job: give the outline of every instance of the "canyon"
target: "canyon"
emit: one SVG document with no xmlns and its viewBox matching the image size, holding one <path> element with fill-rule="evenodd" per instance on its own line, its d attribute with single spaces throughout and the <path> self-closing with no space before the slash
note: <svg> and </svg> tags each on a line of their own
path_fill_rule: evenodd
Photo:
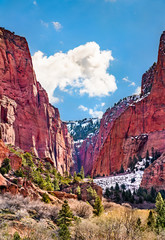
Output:
<svg viewBox="0 0 165 240">
<path fill-rule="evenodd" d="M 148 149 L 150 155 L 153 149 L 162 155 L 145 170 L 141 185 L 143 187 L 154 185 L 156 189 L 161 189 L 164 185 L 164 167 L 164 163 L 165 139 L 165 52 L 165 32 L 161 35 L 158 56 L 158 60 L 142 77 L 141 96 L 130 96 L 121 100 L 111 108 L 107 109 L 99 123 L 100 127 L 83 139 L 79 139 L 74 143 L 72 138 L 67 128 L 67 123 L 60 120 L 59 110 L 49 103 L 48 95 L 36 78 L 33 68 L 31 57 L 26 39 L 0 27 L 0 81 L 1 79 L 0 91 L 0 166 L 4 158 L 10 156 L 11 160 L 12 168 L 16 170 L 21 164 L 19 158 L 13 157 L 5 145 L 18 147 L 23 150 L 33 153 L 36 157 L 44 159 L 49 162 L 62 174 L 76 170 L 83 166 L 86 175 L 97 176 L 108 176 L 119 172 L 122 166 L 124 170 L 128 169 L 134 156 L 144 158 Z M 163 176 L 160 179 L 159 175 Z"/>
<path fill-rule="evenodd" d="M 158 57 L 158 61 L 142 76 L 141 96 L 133 96 L 125 98 L 106 111 L 101 120 L 99 132 L 92 136 L 87 138 L 77 145 L 76 142 L 75 147 L 77 153 L 76 156 L 84 167 L 86 174 L 90 174 L 93 176 L 108 176 L 115 173 L 118 173 L 122 167 L 126 170 L 129 166 L 134 156 L 139 157 L 137 156 L 145 157 L 148 149 L 150 156 L 153 148 L 162 154 L 165 150 L 165 75 L 165 32 L 163 32 L 160 41 Z M 144 183 L 142 187 L 146 187 Z"/>
</svg>

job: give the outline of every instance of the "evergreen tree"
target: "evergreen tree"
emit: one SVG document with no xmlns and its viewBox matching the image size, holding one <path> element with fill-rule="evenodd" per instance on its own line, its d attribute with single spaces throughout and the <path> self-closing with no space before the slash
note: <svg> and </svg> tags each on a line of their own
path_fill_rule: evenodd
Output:
<svg viewBox="0 0 165 240">
<path fill-rule="evenodd" d="M 150 210 L 149 215 L 147 219 L 147 223 L 148 227 L 150 227 L 152 230 L 155 226 L 155 218 L 154 214 L 152 210 Z"/>
<path fill-rule="evenodd" d="M 70 226 L 71 224 L 72 218 L 73 220 L 73 215 L 71 211 L 67 201 L 65 199 L 63 206 L 62 204 L 62 208 L 59 212 L 57 222 L 59 226 L 62 224 L 67 225 L 65 226 Z"/>
<path fill-rule="evenodd" d="M 59 236 L 61 240 L 70 240 L 71 238 L 70 233 L 68 227 L 69 226 L 71 225 L 71 221 L 73 220 L 73 215 L 71 211 L 67 201 L 65 199 L 63 206 L 62 204 L 62 209 L 60 210 L 58 215 L 57 224 L 59 227 Z"/>
<path fill-rule="evenodd" d="M 164 202 L 160 192 L 159 192 L 156 198 L 156 205 L 155 203 L 156 207 L 157 216 L 156 221 L 156 226 L 158 229 L 161 228 L 165 228 L 165 202 Z"/>
<path fill-rule="evenodd" d="M 84 173 L 84 169 L 82 165 L 80 172 L 81 177 L 83 180 L 85 176 Z"/>
<path fill-rule="evenodd" d="M 58 232 L 60 240 L 70 240 L 71 238 L 71 236 L 68 228 L 65 224 L 61 224 L 59 227 L 59 231 Z"/>
<path fill-rule="evenodd" d="M 115 190 L 118 191 L 119 191 L 119 185 L 116 181 Z"/>
<path fill-rule="evenodd" d="M 122 164 L 120 169 L 120 173 L 124 173 L 124 171 L 123 164 Z"/>
<path fill-rule="evenodd" d="M 78 200 L 81 200 L 81 189 L 79 185 L 76 190 L 77 196 L 78 196 Z"/>
<path fill-rule="evenodd" d="M 95 200 L 95 203 L 93 208 L 94 208 L 93 212 L 96 216 L 100 216 L 100 215 L 103 211 L 103 206 L 101 200 L 99 196 L 97 196 Z"/>
<path fill-rule="evenodd" d="M 13 240 L 21 240 L 21 238 L 18 232 L 15 232 L 13 238 Z"/>
<path fill-rule="evenodd" d="M 59 183 L 59 181 L 57 177 L 55 177 L 53 181 L 54 189 L 56 191 L 60 190 Z"/>
<path fill-rule="evenodd" d="M 151 159 L 149 157 L 149 151 L 147 149 L 146 156 L 146 160 L 147 160 Z"/>
<path fill-rule="evenodd" d="M 77 181 L 77 177 L 76 170 L 73 175 L 73 182 L 76 183 Z"/>
</svg>

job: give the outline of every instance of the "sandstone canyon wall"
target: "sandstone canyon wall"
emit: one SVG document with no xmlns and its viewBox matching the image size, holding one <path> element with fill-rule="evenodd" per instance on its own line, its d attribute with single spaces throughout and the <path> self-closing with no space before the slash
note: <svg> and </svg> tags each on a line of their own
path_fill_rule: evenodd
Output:
<svg viewBox="0 0 165 240">
<path fill-rule="evenodd" d="M 5 143 L 17 146 L 26 151 L 33 151 L 38 156 L 42 158 L 48 158 L 52 159 L 56 168 L 62 173 L 65 171 L 69 171 L 73 164 L 72 159 L 72 139 L 69 134 L 66 125 L 61 121 L 58 109 L 49 104 L 47 93 L 36 79 L 28 46 L 25 38 L 16 35 L 0 27 L 0 136 Z"/>
<path fill-rule="evenodd" d="M 93 163 L 92 171 L 92 175 L 104 175 L 102 174 L 108 175 L 116 171 L 119 171 L 122 164 L 126 170 L 129 164 L 129 159 L 135 155 L 141 155 L 143 158 L 145 155 L 147 150 L 151 151 L 152 146 L 153 148 L 161 153 L 165 150 L 165 32 L 163 32 L 160 41 L 158 59 L 157 64 L 154 64 L 152 68 L 147 72 L 143 75 L 142 82 L 142 89 L 141 98 L 129 105 L 121 115 L 116 118 L 114 122 L 112 127 L 109 128 L 109 132 L 105 141 L 104 142 L 102 147 L 95 159 Z"/>
</svg>

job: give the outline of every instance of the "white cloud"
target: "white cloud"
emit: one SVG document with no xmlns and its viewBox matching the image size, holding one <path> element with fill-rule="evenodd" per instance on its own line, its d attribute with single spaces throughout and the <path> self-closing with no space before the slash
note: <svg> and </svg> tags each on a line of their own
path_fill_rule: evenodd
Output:
<svg viewBox="0 0 165 240">
<path fill-rule="evenodd" d="M 136 85 L 135 82 L 132 82 L 128 85 L 131 86 L 135 86 Z"/>
<path fill-rule="evenodd" d="M 97 117 L 101 119 L 103 114 L 103 112 L 101 111 L 94 111 L 93 109 L 89 109 L 89 113 L 93 118 L 97 118 Z"/>
<path fill-rule="evenodd" d="M 129 81 L 128 76 L 127 76 L 122 79 L 122 80 L 126 82 L 130 82 L 130 79 Z"/>
<path fill-rule="evenodd" d="M 78 109 L 84 111 L 84 112 L 88 111 L 88 113 L 92 116 L 90 117 L 97 118 L 102 118 L 103 112 L 104 111 L 95 110 L 99 108 L 97 107 L 102 107 L 102 105 L 103 103 L 99 104 L 96 104 L 93 110 L 92 108 L 89 109 L 86 107 L 82 105 L 79 106 Z"/>
<path fill-rule="evenodd" d="M 88 111 L 88 108 L 82 105 L 81 105 L 77 108 L 83 111 Z"/>
<path fill-rule="evenodd" d="M 122 80 L 126 82 L 131 83 L 127 86 L 136 86 L 135 82 L 130 81 L 128 78 L 128 76 L 127 76 L 122 79 Z"/>
<path fill-rule="evenodd" d="M 139 95 L 141 92 L 141 88 L 142 87 L 138 86 L 135 91 L 134 94 L 135 95 Z"/>
<path fill-rule="evenodd" d="M 37 5 L 37 2 L 35 1 L 32 2 L 34 3 L 32 4 Z"/>
<path fill-rule="evenodd" d="M 99 45 L 94 42 L 89 42 L 84 45 L 80 45 L 80 46 L 71 50 L 66 53 L 58 52 L 53 55 L 48 57 L 44 55 L 41 51 L 36 52 L 32 58 L 34 67 L 36 73 L 37 79 L 47 91 L 51 102 L 53 99 L 53 95 L 54 91 L 58 86 L 61 91 L 69 92 L 76 92 L 80 94 L 80 95 L 87 94 L 91 97 L 100 96 L 98 97 L 108 96 L 112 92 L 114 92 L 117 88 L 114 76 L 109 74 L 107 70 L 109 67 L 110 61 L 113 61 L 112 53 L 108 50 L 101 51 Z"/>
<path fill-rule="evenodd" d="M 53 25 L 56 31 L 60 31 L 62 28 L 62 27 L 61 23 L 57 22 L 52 22 Z"/>
<path fill-rule="evenodd" d="M 102 103 L 101 104 L 102 107 L 106 105 L 105 104 L 104 102 Z"/>
<path fill-rule="evenodd" d="M 48 28 L 49 24 L 47 23 L 42 20 L 39 22 L 41 22 L 41 26 L 42 24 L 43 26 Z"/>
</svg>

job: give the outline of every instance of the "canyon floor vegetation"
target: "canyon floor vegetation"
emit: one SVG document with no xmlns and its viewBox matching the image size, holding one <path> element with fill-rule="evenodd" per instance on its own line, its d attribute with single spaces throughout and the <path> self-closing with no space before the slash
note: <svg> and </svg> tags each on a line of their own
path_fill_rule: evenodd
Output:
<svg viewBox="0 0 165 240">
<path fill-rule="evenodd" d="M 165 203 L 160 193 L 156 197 L 156 206 L 155 210 L 148 210 L 132 209 L 128 204 L 124 206 L 110 202 L 103 198 L 102 204 L 100 206 L 97 199 L 94 209 L 89 203 L 71 199 L 68 202 L 66 201 L 62 204 L 55 205 L 49 204 L 39 201 L 32 201 L 28 198 L 24 198 L 19 195 L 13 196 L 9 194 L 1 195 L 0 198 L 0 240 L 33 240 L 37 239 L 50 240 L 56 239 L 65 240 L 90 240 L 88 239 L 97 240 L 121 240 L 126 239 L 130 240 L 161 239 L 165 239 Z"/>
</svg>

